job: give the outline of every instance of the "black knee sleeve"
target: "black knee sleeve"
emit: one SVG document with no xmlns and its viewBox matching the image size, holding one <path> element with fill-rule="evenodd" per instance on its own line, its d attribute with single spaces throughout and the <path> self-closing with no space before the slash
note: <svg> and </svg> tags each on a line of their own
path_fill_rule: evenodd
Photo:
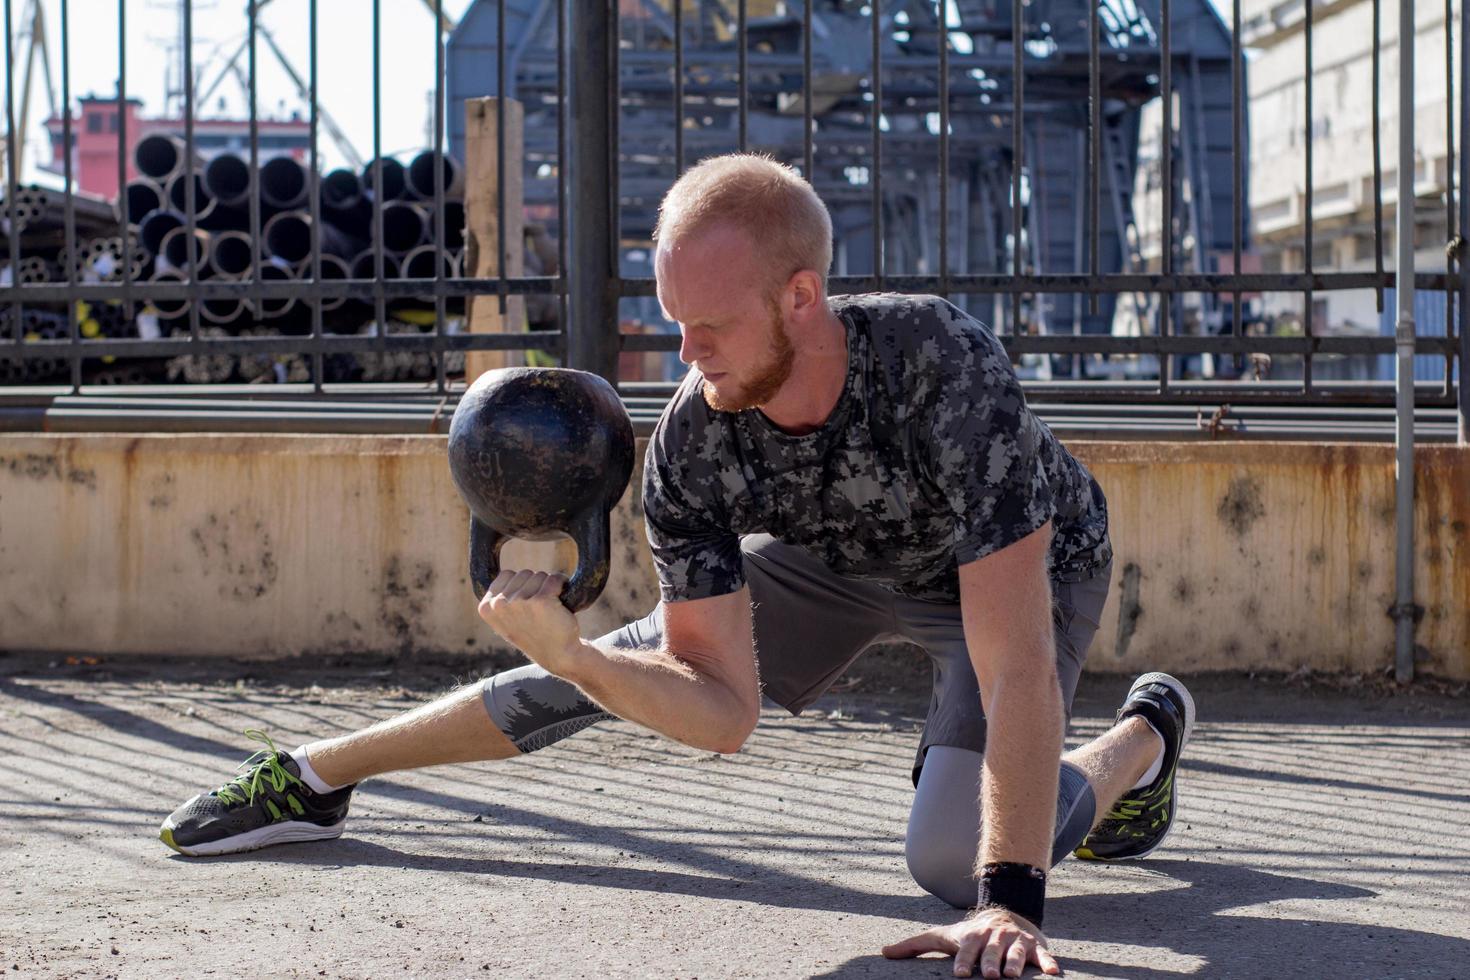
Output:
<svg viewBox="0 0 1470 980">
<path fill-rule="evenodd" d="M 573 684 L 549 673 L 536 664 L 529 665 L 504 672 L 484 680 L 481 691 L 483 700 L 491 719 L 522 753 L 541 749 L 600 721 L 614 717 L 589 699 Z"/>
<path fill-rule="evenodd" d="M 1055 866 L 1080 845 L 1092 827 L 1096 816 L 1096 798 L 1089 781 L 1081 769 L 1063 760 L 1060 765 L 1055 834 L 1050 865 Z"/>
</svg>

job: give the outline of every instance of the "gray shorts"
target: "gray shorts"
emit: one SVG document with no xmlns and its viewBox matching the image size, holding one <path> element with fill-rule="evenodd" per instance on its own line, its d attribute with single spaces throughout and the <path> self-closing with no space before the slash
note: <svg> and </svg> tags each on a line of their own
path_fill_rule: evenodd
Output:
<svg viewBox="0 0 1470 980">
<path fill-rule="evenodd" d="M 755 648 L 765 695 L 796 715 L 813 702 L 871 645 L 908 640 L 927 651 L 933 668 L 931 699 L 912 774 L 916 782 L 926 752 L 931 745 L 953 746 L 984 753 L 986 722 L 964 635 L 960 606 L 899 597 L 878 585 L 839 576 L 805 551 L 765 535 L 749 535 L 740 542 L 753 607 Z M 570 685 L 529 664 L 489 679 L 483 692 L 490 715 L 523 752 L 538 749 L 608 716 Z M 1053 623 L 1059 681 L 1068 718 L 1085 655 L 1099 624 L 1110 581 L 1110 565 L 1082 583 L 1053 582 Z M 659 646 L 663 632 L 662 604 L 653 613 L 597 641 L 626 648 Z"/>
</svg>

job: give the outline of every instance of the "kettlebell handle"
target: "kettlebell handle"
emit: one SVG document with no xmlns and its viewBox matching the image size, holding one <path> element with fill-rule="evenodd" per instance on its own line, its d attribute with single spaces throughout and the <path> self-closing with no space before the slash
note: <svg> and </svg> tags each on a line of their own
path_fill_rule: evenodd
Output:
<svg viewBox="0 0 1470 980">
<path fill-rule="evenodd" d="M 576 613 L 590 606 L 601 594 L 609 576 L 610 515 L 597 506 L 598 513 L 589 512 L 580 516 L 568 531 L 578 548 L 578 563 L 575 572 L 563 587 L 560 599 L 571 612 Z M 509 538 L 470 515 L 469 567 L 473 590 L 477 600 L 483 598 L 500 571 L 500 550 Z"/>
</svg>

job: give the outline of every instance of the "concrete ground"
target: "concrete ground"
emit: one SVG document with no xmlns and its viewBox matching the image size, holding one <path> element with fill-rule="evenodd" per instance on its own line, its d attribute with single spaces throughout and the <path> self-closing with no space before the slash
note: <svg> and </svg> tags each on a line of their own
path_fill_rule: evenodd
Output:
<svg viewBox="0 0 1470 980">
<path fill-rule="evenodd" d="M 357 795 L 347 837 L 217 860 L 182 859 L 156 840 L 157 823 L 180 800 L 219 783 L 250 748 L 239 732 L 258 725 L 284 745 L 371 723 L 452 683 L 451 670 L 324 669 L 266 664 L 56 663 L 0 656 L 0 968 L 6 976 L 159 977 L 235 974 L 346 977 L 947 977 L 948 960 L 884 962 L 879 947 L 959 914 L 921 892 L 905 874 L 902 853 L 911 757 L 924 702 L 911 692 L 842 692 L 796 719 L 771 710 L 744 752 L 728 759 L 690 750 L 617 722 L 511 763 L 451 767 L 372 781 Z M 1156 859 L 1122 867 L 1066 862 L 1052 876 L 1047 916 L 1055 950 L 1070 977 L 1470 977 L 1470 701 L 1463 688 L 1401 694 L 1376 681 L 1362 688 L 1217 675 L 1193 680 L 1201 720 L 1184 765 L 1179 829 Z M 1078 698 L 1074 736 L 1084 739 L 1104 729 L 1128 679 L 1088 677 Z"/>
</svg>

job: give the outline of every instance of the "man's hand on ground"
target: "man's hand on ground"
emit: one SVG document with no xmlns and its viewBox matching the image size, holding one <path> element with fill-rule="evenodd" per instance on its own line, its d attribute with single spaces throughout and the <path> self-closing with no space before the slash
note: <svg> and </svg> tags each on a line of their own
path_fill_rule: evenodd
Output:
<svg viewBox="0 0 1470 980">
<path fill-rule="evenodd" d="M 545 669 L 559 676 L 567 669 L 573 656 L 581 650 L 580 635 L 575 617 L 559 599 L 565 580 L 563 576 L 538 572 L 504 570 L 493 581 L 478 607 L 480 617 L 503 638 Z"/>
<path fill-rule="evenodd" d="M 1061 972 L 1058 963 L 1048 950 L 1046 937 L 1040 929 L 1022 917 L 1001 909 L 991 908 L 976 911 L 959 923 L 935 928 L 883 949 L 883 956 L 892 959 L 911 958 L 930 951 L 954 955 L 954 973 L 955 977 L 971 977 L 978 965 L 980 976 L 987 978 L 1020 977 L 1027 964 L 1035 964 L 1046 974 L 1057 975 Z"/>
</svg>

